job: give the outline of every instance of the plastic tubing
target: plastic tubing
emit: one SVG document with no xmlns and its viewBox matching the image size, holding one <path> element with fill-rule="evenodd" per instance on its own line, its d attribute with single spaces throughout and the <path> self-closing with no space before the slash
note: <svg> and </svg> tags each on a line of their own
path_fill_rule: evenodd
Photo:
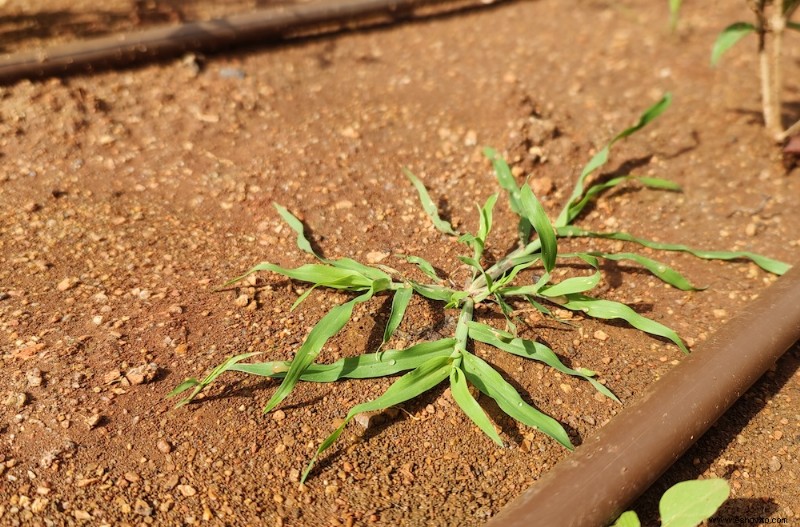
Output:
<svg viewBox="0 0 800 527">
<path fill-rule="evenodd" d="M 242 44 L 259 42 L 311 32 L 320 33 L 372 18 L 393 19 L 415 15 L 415 8 L 437 6 L 436 14 L 489 4 L 493 1 L 476 2 L 471 0 L 337 0 L 333 2 L 319 2 L 258 10 L 221 19 L 202 22 L 190 22 L 182 24 L 108 36 L 65 44 L 38 51 L 21 52 L 0 57 L 0 84 L 8 84 L 21 79 L 59 75 L 148 60 L 172 57 L 188 51 L 209 51 Z"/>
<path fill-rule="evenodd" d="M 794 266 L 748 306 L 681 362 L 652 385 L 643 396 L 621 412 L 516 499 L 507 505 L 487 524 L 491 527 L 574 526 L 596 527 L 610 524 L 675 462 L 740 397 L 800 338 L 800 266 Z"/>
</svg>

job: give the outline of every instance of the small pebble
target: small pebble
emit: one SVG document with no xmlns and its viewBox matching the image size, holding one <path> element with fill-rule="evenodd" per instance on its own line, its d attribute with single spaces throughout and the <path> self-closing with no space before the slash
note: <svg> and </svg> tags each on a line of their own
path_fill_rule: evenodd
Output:
<svg viewBox="0 0 800 527">
<path fill-rule="evenodd" d="M 782 466 L 781 462 L 779 461 L 777 457 L 773 456 L 770 460 L 768 464 L 769 470 L 772 472 L 776 472 L 780 470 L 781 470 Z"/>
<path fill-rule="evenodd" d="M 25 374 L 27 382 L 28 382 L 28 386 L 33 387 L 38 387 L 42 385 L 43 381 L 42 372 L 37 368 L 33 368 L 35 369 L 30 370 Z"/>
<path fill-rule="evenodd" d="M 606 341 L 609 337 L 605 332 L 601 330 L 596 330 L 593 335 L 595 339 L 602 341 Z"/>
<path fill-rule="evenodd" d="M 195 488 L 190 485 L 178 485 L 177 488 L 180 493 L 185 497 L 191 497 L 197 494 L 197 492 Z"/>
<path fill-rule="evenodd" d="M 272 415 L 272 419 L 277 422 L 280 422 L 284 420 L 286 416 L 285 412 L 281 410 L 276 410 Z"/>
<path fill-rule="evenodd" d="M 235 299 L 234 304 L 239 307 L 245 307 L 249 304 L 250 300 L 247 294 L 242 294 Z"/>
<path fill-rule="evenodd" d="M 157 443 L 157 447 L 159 451 L 165 454 L 169 454 L 172 450 L 172 446 L 169 442 L 162 438 Z"/>
</svg>

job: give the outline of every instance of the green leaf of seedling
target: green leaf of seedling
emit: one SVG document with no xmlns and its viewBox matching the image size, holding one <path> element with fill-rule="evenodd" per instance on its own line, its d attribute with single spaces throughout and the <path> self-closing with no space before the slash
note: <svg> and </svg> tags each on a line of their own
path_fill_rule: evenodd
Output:
<svg viewBox="0 0 800 527">
<path fill-rule="evenodd" d="M 570 450 L 574 448 L 564 428 L 554 419 L 541 412 L 524 401 L 513 387 L 496 371 L 487 363 L 471 353 L 463 353 L 462 367 L 468 381 L 478 388 L 481 392 L 495 400 L 503 412 L 526 425 L 537 429 L 551 437 Z"/>
<path fill-rule="evenodd" d="M 642 266 L 655 276 L 664 282 L 678 289 L 685 291 L 695 291 L 704 289 L 695 286 L 685 277 L 680 273 L 663 263 L 635 253 L 611 253 L 591 252 L 586 254 L 614 261 L 621 261 L 630 260 Z"/>
<path fill-rule="evenodd" d="M 318 285 L 314 285 L 302 293 L 290 307 L 290 311 L 293 311 L 309 296 Z"/>
<path fill-rule="evenodd" d="M 418 256 L 410 255 L 396 254 L 395 256 L 405 259 L 408 263 L 414 264 L 427 276 L 432 279 L 437 281 L 441 281 L 441 278 L 439 278 L 432 264 L 423 258 Z"/>
<path fill-rule="evenodd" d="M 589 231 L 573 226 L 565 226 L 557 229 L 558 235 L 562 237 L 586 237 L 610 239 L 633 242 L 646 247 L 659 250 L 684 252 L 702 259 L 727 261 L 741 259 L 748 259 L 766 271 L 778 275 L 782 275 L 791 268 L 789 264 L 754 253 L 743 251 L 709 251 L 693 249 L 685 245 L 661 243 L 635 237 L 625 232 L 597 232 Z"/>
<path fill-rule="evenodd" d="M 434 225 L 440 232 L 451 235 L 458 236 L 458 233 L 454 230 L 449 222 L 441 219 L 438 213 L 438 209 L 430 197 L 423 183 L 412 173 L 407 169 L 403 168 L 404 173 L 417 190 L 423 209 L 429 217 Z"/>
<path fill-rule="evenodd" d="M 456 308 L 460 305 L 462 301 L 469 296 L 469 292 L 465 291 L 454 291 L 450 296 L 445 306 L 445 309 Z"/>
<path fill-rule="evenodd" d="M 265 414 L 275 408 L 293 389 L 306 369 L 315 359 L 329 338 L 336 334 L 347 322 L 350 318 L 355 305 L 369 300 L 373 295 L 373 291 L 371 290 L 345 303 L 331 309 L 313 328 L 304 342 L 298 350 L 293 361 L 280 386 L 267 403 L 264 409 Z"/>
<path fill-rule="evenodd" d="M 356 271 L 334 267 L 322 264 L 306 264 L 293 269 L 286 268 L 267 262 L 263 262 L 255 266 L 242 276 L 235 278 L 224 284 L 226 286 L 233 284 L 258 271 L 271 271 L 296 280 L 322 286 L 338 289 L 361 290 L 370 288 L 373 281 Z"/>
<path fill-rule="evenodd" d="M 682 0 L 669 0 L 670 22 L 670 29 L 673 33 L 676 30 L 678 23 L 680 15 L 680 11 Z"/>
<path fill-rule="evenodd" d="M 637 514 L 633 511 L 626 511 L 621 515 L 611 527 L 641 527 L 641 524 Z"/>
<path fill-rule="evenodd" d="M 491 161 L 499 184 L 508 194 L 510 207 L 512 211 L 520 217 L 520 221 L 518 227 L 519 238 L 523 245 L 528 243 L 532 232 L 532 225 L 528 218 L 522 212 L 521 197 L 520 190 L 506 161 L 493 149 L 489 147 L 485 147 L 483 153 Z"/>
<path fill-rule="evenodd" d="M 673 342 L 685 353 L 689 353 L 688 349 L 675 331 L 653 320 L 638 314 L 627 305 L 617 302 L 602 299 L 598 299 L 579 294 L 561 296 L 553 301 L 558 300 L 558 304 L 569 310 L 582 312 L 594 318 L 603 319 L 620 319 L 624 320 L 634 327 L 649 334 L 665 338 Z"/>
<path fill-rule="evenodd" d="M 314 251 L 309 241 L 305 236 L 303 223 L 283 206 L 277 203 L 273 203 L 273 205 L 280 215 L 289 226 L 297 235 L 296 243 L 299 248 L 321 260 L 326 261 Z"/>
<path fill-rule="evenodd" d="M 430 284 L 421 284 L 410 280 L 409 283 L 413 289 L 415 291 L 423 297 L 433 300 L 449 302 L 451 298 L 456 292 L 452 289 L 443 286 Z"/>
<path fill-rule="evenodd" d="M 473 258 L 477 261 L 480 262 L 484 250 L 486 239 L 491 230 L 493 209 L 498 197 L 498 194 L 492 194 L 487 200 L 482 208 L 479 209 L 480 221 L 478 231 L 475 237 L 476 242 L 473 248 L 474 252 Z"/>
<path fill-rule="evenodd" d="M 629 181 L 637 181 L 646 187 L 658 190 L 677 191 L 681 190 L 680 186 L 668 180 L 658 178 L 654 178 L 630 176 L 621 176 L 604 182 L 591 185 L 586 191 L 582 198 L 570 204 L 568 214 L 569 222 L 577 218 L 586 206 L 597 196 L 607 190 Z"/>
<path fill-rule="evenodd" d="M 491 439 L 502 448 L 503 444 L 502 440 L 484 411 L 469 391 L 466 379 L 462 370 L 457 367 L 453 367 L 450 374 L 451 392 L 453 398 L 459 406 L 472 421 L 477 426 Z"/>
<path fill-rule="evenodd" d="M 532 225 L 539 237 L 541 244 L 542 263 L 548 272 L 554 268 L 557 254 L 557 246 L 556 235 L 552 225 L 549 220 L 543 207 L 539 201 L 535 196 L 530 186 L 526 183 L 520 190 L 520 199 L 521 213 Z"/>
<path fill-rule="evenodd" d="M 565 366 L 554 352 L 547 346 L 538 342 L 526 340 L 484 324 L 473 321 L 469 323 L 469 337 L 476 341 L 488 344 L 506 352 L 525 358 L 541 362 L 567 375 L 581 378 L 589 382 L 601 393 L 616 402 L 620 402 L 618 398 L 606 387 L 594 379 L 595 372 L 583 368 L 576 370 Z"/>
<path fill-rule="evenodd" d="M 449 338 L 430 342 L 425 342 L 400 350 L 386 350 L 379 354 L 369 353 L 353 357 L 347 357 L 330 364 L 310 364 L 301 375 L 300 380 L 321 383 L 333 382 L 344 378 L 363 379 L 383 377 L 414 369 L 430 359 L 438 357 L 447 357 L 452 354 L 456 339 Z M 229 367 L 229 371 L 237 371 L 269 378 L 284 378 L 291 366 L 291 361 L 275 361 L 258 363 L 238 363 Z"/>
<path fill-rule="evenodd" d="M 646 110 L 640 117 L 636 124 L 624 130 L 612 139 L 605 147 L 595 154 L 582 171 L 570 197 L 561 212 L 555 223 L 556 229 L 570 224 L 575 218 L 573 207 L 583 196 L 585 182 L 588 176 L 604 165 L 608 160 L 611 147 L 617 142 L 640 130 L 664 112 L 670 106 L 672 98 L 671 94 L 667 93 L 655 104 Z"/>
<path fill-rule="evenodd" d="M 187 379 L 180 384 L 167 395 L 167 399 L 176 396 L 191 388 L 194 388 L 193 392 L 187 397 L 178 402 L 176 408 L 189 403 L 208 385 L 223 373 L 230 370 L 239 362 L 259 354 L 258 352 L 237 355 L 226 360 L 213 369 L 203 380 L 198 382 L 196 379 Z"/>
<path fill-rule="evenodd" d="M 304 482 L 311 470 L 318 457 L 337 440 L 350 420 L 359 413 L 382 410 L 389 407 L 394 406 L 416 397 L 435 386 L 448 377 L 452 368 L 452 359 L 448 357 L 437 357 L 427 361 L 414 370 L 402 376 L 389 387 L 384 394 L 372 401 L 360 404 L 351 409 L 341 425 L 328 437 L 322 443 L 304 471 L 301 481 Z"/>
<path fill-rule="evenodd" d="M 744 22 L 736 22 L 725 28 L 718 36 L 712 49 L 711 58 L 711 65 L 716 66 L 723 54 L 748 34 L 756 32 L 756 27 L 752 24 Z"/>
<path fill-rule="evenodd" d="M 499 294 L 495 294 L 494 297 L 495 301 L 497 302 L 506 321 L 506 326 L 507 330 L 516 335 L 517 330 L 516 326 L 512 319 L 513 319 L 513 310 L 509 304 L 504 300 L 503 296 Z"/>
<path fill-rule="evenodd" d="M 382 341 L 381 347 L 388 342 L 402 321 L 407 307 L 413 294 L 413 289 L 410 287 L 403 287 L 395 291 L 392 303 L 390 314 L 385 329 Z"/>
<path fill-rule="evenodd" d="M 498 288 L 498 293 L 507 296 L 517 296 L 538 295 L 540 290 L 547 285 L 550 279 L 550 273 L 546 273 L 539 278 L 535 284 L 530 284 L 519 286 L 513 286 Z"/>
<path fill-rule="evenodd" d="M 694 527 L 711 517 L 728 498 L 730 491 L 728 483 L 722 479 L 707 479 L 681 482 L 668 489 L 662 497 L 659 504 L 659 509 L 662 527 Z"/>
<path fill-rule="evenodd" d="M 592 289 L 599 283 L 601 276 L 600 272 L 596 272 L 589 276 L 574 277 L 566 279 L 556 284 L 544 287 L 539 290 L 540 295 L 550 298 L 588 291 Z"/>
</svg>

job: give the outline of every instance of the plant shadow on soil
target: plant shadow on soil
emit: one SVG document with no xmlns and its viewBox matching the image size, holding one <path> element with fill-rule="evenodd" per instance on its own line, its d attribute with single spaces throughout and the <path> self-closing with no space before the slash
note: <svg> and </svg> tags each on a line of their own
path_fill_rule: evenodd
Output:
<svg viewBox="0 0 800 527">
<path fill-rule="evenodd" d="M 665 491 L 676 483 L 689 479 L 697 479 L 714 465 L 723 455 L 728 445 L 736 441 L 745 428 L 767 405 L 767 401 L 780 391 L 800 369 L 800 343 L 797 343 L 778 360 L 774 370 L 764 375 L 722 416 L 702 438 L 694 445 L 643 494 L 633 506 L 645 526 L 658 525 L 658 501 Z M 715 515 L 720 518 L 729 517 L 767 517 L 778 511 L 779 507 L 769 495 L 762 498 L 752 498 L 734 497 L 725 502 Z M 724 472 L 716 475 L 729 480 L 733 471 L 745 469 L 736 463 L 725 467 Z"/>
</svg>

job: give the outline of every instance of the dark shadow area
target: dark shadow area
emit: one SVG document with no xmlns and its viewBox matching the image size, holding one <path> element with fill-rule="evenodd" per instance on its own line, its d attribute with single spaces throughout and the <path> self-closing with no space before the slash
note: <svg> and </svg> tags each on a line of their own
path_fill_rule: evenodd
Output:
<svg viewBox="0 0 800 527">
<path fill-rule="evenodd" d="M 715 464 L 717 460 L 756 415 L 766 408 L 768 400 L 775 396 L 800 369 L 800 345 L 796 345 L 778 361 L 774 372 L 768 372 L 747 391 L 712 427 L 698 442 L 694 445 L 641 497 L 630 508 L 635 510 L 642 520 L 642 526 L 658 526 L 658 502 L 662 494 L 669 488 L 679 482 L 698 478 Z M 716 514 L 719 518 L 733 515 L 741 517 L 757 517 L 773 513 L 777 510 L 775 504 L 770 501 L 768 496 L 739 497 L 735 496 Z M 718 477 L 729 478 L 733 472 L 745 468 L 732 463 L 723 470 L 715 469 Z M 767 473 L 758 477 L 765 478 L 774 477 Z"/>
</svg>

